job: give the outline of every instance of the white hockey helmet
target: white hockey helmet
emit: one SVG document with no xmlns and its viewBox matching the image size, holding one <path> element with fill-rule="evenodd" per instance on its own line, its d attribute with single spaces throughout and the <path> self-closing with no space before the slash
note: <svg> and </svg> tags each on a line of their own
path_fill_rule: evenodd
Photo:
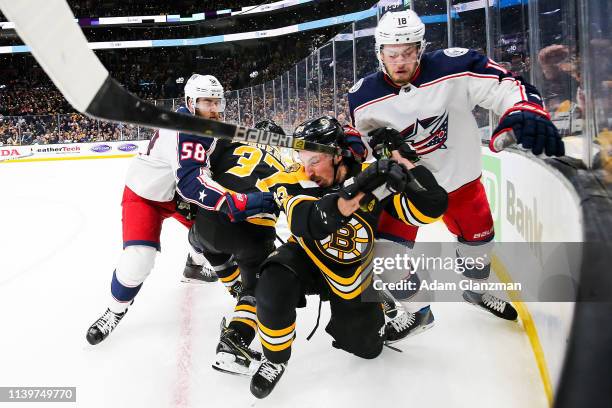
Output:
<svg viewBox="0 0 612 408">
<path fill-rule="evenodd" d="M 184 88 L 185 98 L 185 103 L 189 108 L 189 99 L 191 99 L 192 103 L 191 107 L 194 109 L 197 98 L 218 98 L 221 102 L 219 110 L 222 113 L 225 109 L 224 89 L 220 82 L 212 75 L 205 75 L 193 74 L 186 83 Z"/>
<path fill-rule="evenodd" d="M 425 25 L 417 14 L 411 10 L 407 10 L 396 12 L 387 12 L 381 17 L 375 30 L 375 51 L 382 70 L 387 73 L 382 60 L 381 52 L 384 45 L 397 44 L 408 44 L 415 43 L 419 46 L 418 63 L 426 47 L 426 43 L 424 39 L 425 31 Z"/>
</svg>

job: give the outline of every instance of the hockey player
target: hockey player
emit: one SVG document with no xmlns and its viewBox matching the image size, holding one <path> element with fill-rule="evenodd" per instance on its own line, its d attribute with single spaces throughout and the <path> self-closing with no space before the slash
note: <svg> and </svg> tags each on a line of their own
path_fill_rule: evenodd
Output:
<svg viewBox="0 0 612 408">
<path fill-rule="evenodd" d="M 123 251 L 111 281 L 111 296 L 107 311 L 88 329 L 86 337 L 89 344 L 97 344 L 105 339 L 124 316 L 154 265 L 156 254 L 160 249 L 160 234 L 163 220 L 172 216 L 188 228 L 195 222 L 177 212 L 176 202 L 177 192 L 185 201 L 193 203 L 197 201 L 219 210 L 222 204 L 232 199 L 231 195 L 226 196 L 224 189 L 209 178 L 205 170 L 208 158 L 207 150 L 210 146 L 212 139 L 193 136 L 168 130 L 160 129 L 151 140 L 146 154 L 140 155 L 133 160 L 127 174 L 122 203 Z M 200 116 L 209 119 L 219 119 L 225 104 L 222 85 L 212 76 L 194 74 L 185 85 L 185 105 L 177 110 L 182 113 Z M 247 201 L 246 196 L 242 208 L 227 206 L 227 211 L 235 217 L 239 217 L 256 206 L 256 212 L 260 212 L 264 202 L 253 200 Z M 190 253 L 188 264 L 202 265 L 205 259 L 196 249 Z M 211 271 L 205 271 L 209 276 L 205 279 L 212 280 L 216 279 Z"/>
<path fill-rule="evenodd" d="M 564 147 L 557 130 L 550 120 L 536 89 L 520 78 L 515 78 L 498 64 L 473 50 L 454 48 L 425 53 L 425 26 L 413 10 L 397 12 L 388 12 L 381 18 L 375 31 L 376 55 L 380 64 L 380 71 L 359 80 L 350 91 L 348 97 L 352 122 L 359 131 L 370 136 L 370 146 L 376 148 L 385 143 L 391 143 L 396 151 L 393 155 L 401 161 L 401 146 L 405 143 L 411 146 L 421 158 L 422 165 L 431 170 L 440 183 L 449 193 L 449 207 L 443 218 L 448 230 L 458 237 L 457 256 L 487 259 L 483 268 L 466 268 L 465 277 L 476 280 L 487 280 L 490 273 L 490 255 L 494 238 L 493 222 L 484 188 L 480 182 L 481 170 L 480 134 L 471 110 L 477 105 L 491 110 L 502 117 L 491 139 L 491 147 L 499 135 L 510 128 L 514 131 L 518 143 L 536 154 L 564 155 Z M 464 291 L 464 299 L 504 319 L 515 320 L 518 314 L 511 304 L 487 293 Z M 387 239 L 401 243 L 412 243 L 419 228 L 392 222 L 392 218 L 382 214 L 379 232 Z M 417 312 L 412 310 L 411 326 L 413 330 L 419 330 L 433 321 L 428 306 Z M 403 302 L 407 310 L 415 307 L 408 302 Z"/>
<path fill-rule="evenodd" d="M 195 224 L 190 230 L 189 239 L 192 245 L 200 248 L 223 283 L 236 289 L 233 294 L 238 298 L 230 323 L 226 327 L 224 318 L 221 327 L 221 334 L 213 369 L 234 374 L 252 375 L 261 357 L 259 353 L 248 348 L 256 333 L 256 309 L 254 291 L 260 265 L 274 249 L 276 217 L 277 208 L 268 189 L 282 173 L 284 169 L 277 149 L 269 146 L 257 146 L 223 140 L 213 139 L 208 149 L 208 169 L 213 180 L 225 190 L 225 199 L 219 208 L 211 208 L 198 203 L 200 207 Z M 244 216 L 236 217 L 236 211 L 227 211 L 229 207 L 241 208 L 243 199 L 259 197 L 268 204 L 267 211 L 244 212 Z M 263 129 L 279 134 L 285 133 L 274 121 L 266 120 L 258 123 L 255 128 Z M 196 162 L 194 169 L 199 169 Z"/>
<path fill-rule="evenodd" d="M 317 294 L 330 301 L 332 316 L 326 330 L 334 339 L 333 346 L 367 359 L 378 357 L 382 349 L 386 330 L 383 312 L 380 303 L 362 301 L 362 293 L 371 287 L 374 234 L 381 210 L 385 207 L 400 220 L 417 221 L 405 208 L 418 208 L 417 217 L 421 223 L 436 219 L 446 208 L 447 195 L 425 167 L 410 165 L 410 170 L 391 160 L 376 161 L 361 171 L 361 163 L 355 155 L 354 143 L 334 118 L 326 116 L 305 122 L 296 129 L 294 136 L 319 143 L 341 147 L 343 155 L 333 156 L 325 153 L 299 152 L 301 164 L 286 172 L 286 182 L 275 186 L 275 196 L 286 215 L 292 237 L 264 262 L 256 291 L 258 329 L 265 357 L 251 381 L 250 391 L 258 398 L 264 398 L 270 393 L 282 375 L 289 359 L 296 330 L 296 308 L 303 304 L 304 294 Z M 318 188 L 304 189 L 315 182 Z"/>
</svg>

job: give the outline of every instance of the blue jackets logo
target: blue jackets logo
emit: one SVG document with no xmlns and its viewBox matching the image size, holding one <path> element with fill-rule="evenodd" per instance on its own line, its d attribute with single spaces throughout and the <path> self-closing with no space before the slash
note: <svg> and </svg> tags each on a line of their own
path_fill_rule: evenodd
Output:
<svg viewBox="0 0 612 408">
<path fill-rule="evenodd" d="M 438 149 L 446 149 L 446 141 L 448 137 L 448 112 L 444 112 L 442 115 L 430 117 L 423 120 L 418 119 L 411 125 L 400 132 L 404 139 L 411 142 L 412 148 L 420 155 L 424 155 L 432 152 Z"/>
<path fill-rule="evenodd" d="M 138 149 L 138 146 L 134 144 L 130 143 L 128 143 L 126 144 L 120 145 L 117 149 L 124 152 L 128 152 L 133 151 Z"/>
<path fill-rule="evenodd" d="M 108 151 L 111 150 L 111 146 L 107 145 L 96 145 L 92 147 L 91 150 L 97 153 L 103 153 Z"/>
</svg>

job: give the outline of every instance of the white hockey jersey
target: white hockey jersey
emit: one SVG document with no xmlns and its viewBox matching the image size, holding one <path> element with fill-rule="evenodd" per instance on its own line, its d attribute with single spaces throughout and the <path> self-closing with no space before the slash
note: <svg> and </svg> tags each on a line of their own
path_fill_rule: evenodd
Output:
<svg viewBox="0 0 612 408">
<path fill-rule="evenodd" d="M 212 180 L 212 173 L 210 167 L 210 155 L 216 146 L 217 138 L 204 138 L 165 129 L 159 129 L 150 141 L 146 154 L 141 154 L 134 158 L 128 170 L 126 178 L 126 186 L 143 198 L 160 202 L 166 202 L 174 200 L 177 191 L 186 200 L 208 209 L 217 209 L 222 200 L 225 189 Z M 186 108 L 181 108 L 177 112 L 189 114 Z"/>
<path fill-rule="evenodd" d="M 367 133 L 379 127 L 390 127 L 398 130 L 419 154 L 423 165 L 432 171 L 440 185 L 450 192 L 480 177 L 482 169 L 481 165 L 480 134 L 472 111 L 476 105 L 490 109 L 500 116 L 517 102 L 526 101 L 542 104 L 538 92 L 520 78 L 515 78 L 496 63 L 474 50 L 452 48 L 424 54 L 419 67 L 410 84 L 398 88 L 384 72 L 377 72 L 359 80 L 349 92 L 348 97 L 351 116 L 354 125 L 367 139 Z"/>
</svg>

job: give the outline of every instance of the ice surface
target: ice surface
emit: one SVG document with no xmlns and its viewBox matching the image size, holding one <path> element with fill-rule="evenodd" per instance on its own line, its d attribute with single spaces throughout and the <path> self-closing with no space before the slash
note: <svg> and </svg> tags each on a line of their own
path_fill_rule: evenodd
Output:
<svg viewBox="0 0 612 408">
<path fill-rule="evenodd" d="M 376 360 L 363 360 L 331 347 L 331 338 L 322 330 L 330 314 L 325 303 L 320 328 L 311 341 L 304 340 L 315 323 L 318 300 L 310 297 L 308 307 L 298 311 L 297 337 L 288 369 L 270 398 L 256 401 L 250 394 L 248 378 L 222 374 L 211 369 L 221 316 L 230 314 L 234 303 L 220 283 L 197 286 L 179 282 L 186 257 L 186 229 L 172 219 L 165 223 L 162 235 L 162 250 L 155 267 L 125 319 L 105 342 L 91 347 L 85 340 L 86 329 L 106 309 L 112 272 L 121 250 L 121 220 L 120 201 L 128 159 L 109 159 L 56 162 L 0 163 L 0 324 L 0 386 L 77 386 L 77 403 L 64 404 L 71 407 L 332 407 L 546 407 L 547 402 L 528 340 L 519 324 L 498 320 L 467 304 L 442 303 L 433 306 L 437 326 L 427 332 L 397 344 L 402 354 L 386 348 Z M 440 223 L 423 230 L 420 239 L 449 240 L 449 235 Z M 20 407 L 41 405 L 21 403 Z"/>
</svg>

